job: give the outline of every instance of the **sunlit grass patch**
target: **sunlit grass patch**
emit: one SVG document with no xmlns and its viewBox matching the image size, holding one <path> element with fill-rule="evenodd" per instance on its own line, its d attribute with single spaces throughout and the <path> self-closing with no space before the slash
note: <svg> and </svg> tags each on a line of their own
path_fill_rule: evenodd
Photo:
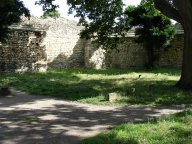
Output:
<svg viewBox="0 0 192 144">
<path fill-rule="evenodd" d="M 192 144 L 192 110 L 187 111 L 176 114 L 162 117 L 161 118 L 148 121 L 140 123 L 129 123 L 114 127 L 112 130 L 104 133 L 102 133 L 95 137 L 86 139 L 81 142 L 81 144 L 134 144 Z"/>
<path fill-rule="evenodd" d="M 130 70 L 124 69 L 93 70 L 70 70 L 56 71 L 51 71 L 44 73 L 32 73 L 14 74 L 10 73 L 8 74 L 2 73 L 0 76 L 0 80 L 7 79 L 9 82 L 10 86 L 14 87 L 19 90 L 30 93 L 30 94 L 41 95 L 60 98 L 62 99 L 76 101 L 86 103 L 100 104 L 107 105 L 105 104 L 126 105 L 141 105 L 172 104 L 192 104 L 192 92 L 185 92 L 181 91 L 174 87 L 174 86 L 179 79 L 180 71 L 175 69 L 163 69 L 148 71 L 140 69 L 134 69 Z M 106 96 L 110 93 L 117 93 L 119 97 L 118 97 L 116 101 L 112 102 L 107 101 Z"/>
</svg>

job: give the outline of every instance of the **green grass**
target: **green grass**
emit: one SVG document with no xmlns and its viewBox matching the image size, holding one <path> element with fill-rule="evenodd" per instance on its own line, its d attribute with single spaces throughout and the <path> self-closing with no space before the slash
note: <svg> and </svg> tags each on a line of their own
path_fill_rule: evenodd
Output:
<svg viewBox="0 0 192 144">
<path fill-rule="evenodd" d="M 152 120 L 150 121 L 139 123 L 125 124 L 118 126 L 114 127 L 111 131 L 99 134 L 98 136 L 91 138 L 86 139 L 81 142 L 81 144 L 192 144 L 192 109 L 187 111 L 176 114 L 167 116 L 160 117 L 162 118 Z"/>
<path fill-rule="evenodd" d="M 120 69 L 122 70 L 114 69 L 108 70 L 71 70 L 55 71 L 51 71 L 44 73 L 26 73 L 20 74 L 4 73 L 0 73 L 0 81 L 9 81 L 10 85 L 21 91 L 27 92 L 31 94 L 48 96 L 60 98 L 62 99 L 76 101 L 84 103 L 103 104 L 128 105 L 157 105 L 161 104 L 165 105 L 174 104 L 192 104 L 192 92 L 184 92 L 173 87 L 179 79 L 180 71 L 175 69 L 164 69 L 149 71 L 141 70 L 137 69 L 133 70 Z M 107 95 L 113 92 L 117 93 L 119 97 L 115 102 L 111 103 L 106 100 Z M 132 92 L 132 89 L 135 89 L 135 92 Z M 139 74 L 141 76 L 139 79 Z"/>
</svg>

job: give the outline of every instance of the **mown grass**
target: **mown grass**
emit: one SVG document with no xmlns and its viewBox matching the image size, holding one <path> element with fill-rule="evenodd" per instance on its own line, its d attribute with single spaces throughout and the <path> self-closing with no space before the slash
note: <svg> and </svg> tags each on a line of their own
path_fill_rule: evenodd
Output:
<svg viewBox="0 0 192 144">
<path fill-rule="evenodd" d="M 9 85 L 21 91 L 27 92 L 31 94 L 40 95 L 51 96 L 68 100 L 76 101 L 85 103 L 102 104 L 109 104 L 132 105 L 156 105 L 161 104 L 165 105 L 174 104 L 192 104 L 192 92 L 184 92 L 174 87 L 174 86 L 179 79 L 180 71 L 175 69 L 163 69 L 150 71 L 140 70 L 139 69 L 129 70 L 109 69 L 111 70 L 71 70 L 55 71 L 51 71 L 44 73 L 24 73 L 20 74 L 4 73 L 0 73 L 0 80 L 9 81 Z M 106 100 L 106 96 L 113 92 L 117 93 L 119 97 L 115 102 L 111 103 Z"/>
<path fill-rule="evenodd" d="M 86 139 L 81 142 L 81 144 L 192 144 L 192 110 L 187 110 L 187 111 L 175 114 L 174 115 L 164 116 L 158 119 L 156 119 L 140 123 L 125 124 L 118 126 L 114 127 L 111 131 L 103 133 L 102 133 L 95 137 Z"/>
</svg>

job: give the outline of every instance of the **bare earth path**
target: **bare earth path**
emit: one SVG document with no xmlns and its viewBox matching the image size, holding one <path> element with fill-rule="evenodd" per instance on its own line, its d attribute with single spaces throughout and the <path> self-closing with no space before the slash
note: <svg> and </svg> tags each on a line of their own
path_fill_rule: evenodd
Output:
<svg viewBox="0 0 192 144">
<path fill-rule="evenodd" d="M 177 112 L 185 109 L 185 107 L 179 106 L 175 106 L 165 107 L 161 106 L 157 107 L 123 107 L 101 106 L 96 106 L 72 102 L 68 102 L 51 98 L 45 97 L 35 96 L 31 96 L 20 92 L 14 91 L 14 97 L 0 97 L 0 144 L 78 144 L 81 139 L 93 136 L 97 134 L 102 131 L 107 130 L 111 126 L 122 123 L 128 122 L 145 120 L 150 118 L 164 114 L 168 114 Z"/>
</svg>

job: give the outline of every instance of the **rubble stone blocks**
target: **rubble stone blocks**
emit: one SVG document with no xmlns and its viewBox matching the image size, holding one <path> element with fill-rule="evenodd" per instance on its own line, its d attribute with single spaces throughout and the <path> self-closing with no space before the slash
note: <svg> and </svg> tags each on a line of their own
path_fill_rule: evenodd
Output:
<svg viewBox="0 0 192 144">
<path fill-rule="evenodd" d="M 83 27 L 77 26 L 77 22 L 65 19 L 66 18 L 51 19 L 53 18 L 43 19 L 33 17 L 29 20 L 24 17 L 20 24 L 13 25 L 9 27 L 10 31 L 6 43 L 0 44 L 0 71 L 10 71 L 14 72 L 33 71 L 44 72 L 48 70 L 58 70 L 70 68 L 91 68 L 98 69 L 108 67 L 126 68 L 135 67 L 143 67 L 145 64 L 147 59 L 147 55 L 145 50 L 142 44 L 135 43 L 135 37 L 133 33 L 128 34 L 127 39 L 124 43 L 120 44 L 117 49 L 110 52 L 106 52 L 102 47 L 98 47 L 90 42 L 92 40 L 85 40 L 80 38 L 79 34 Z M 172 47 L 166 50 L 157 50 L 156 52 L 159 56 L 159 60 L 155 63 L 160 66 L 173 67 L 181 67 L 182 63 L 182 50 L 184 43 L 183 33 L 180 31 L 175 37 Z"/>
</svg>

